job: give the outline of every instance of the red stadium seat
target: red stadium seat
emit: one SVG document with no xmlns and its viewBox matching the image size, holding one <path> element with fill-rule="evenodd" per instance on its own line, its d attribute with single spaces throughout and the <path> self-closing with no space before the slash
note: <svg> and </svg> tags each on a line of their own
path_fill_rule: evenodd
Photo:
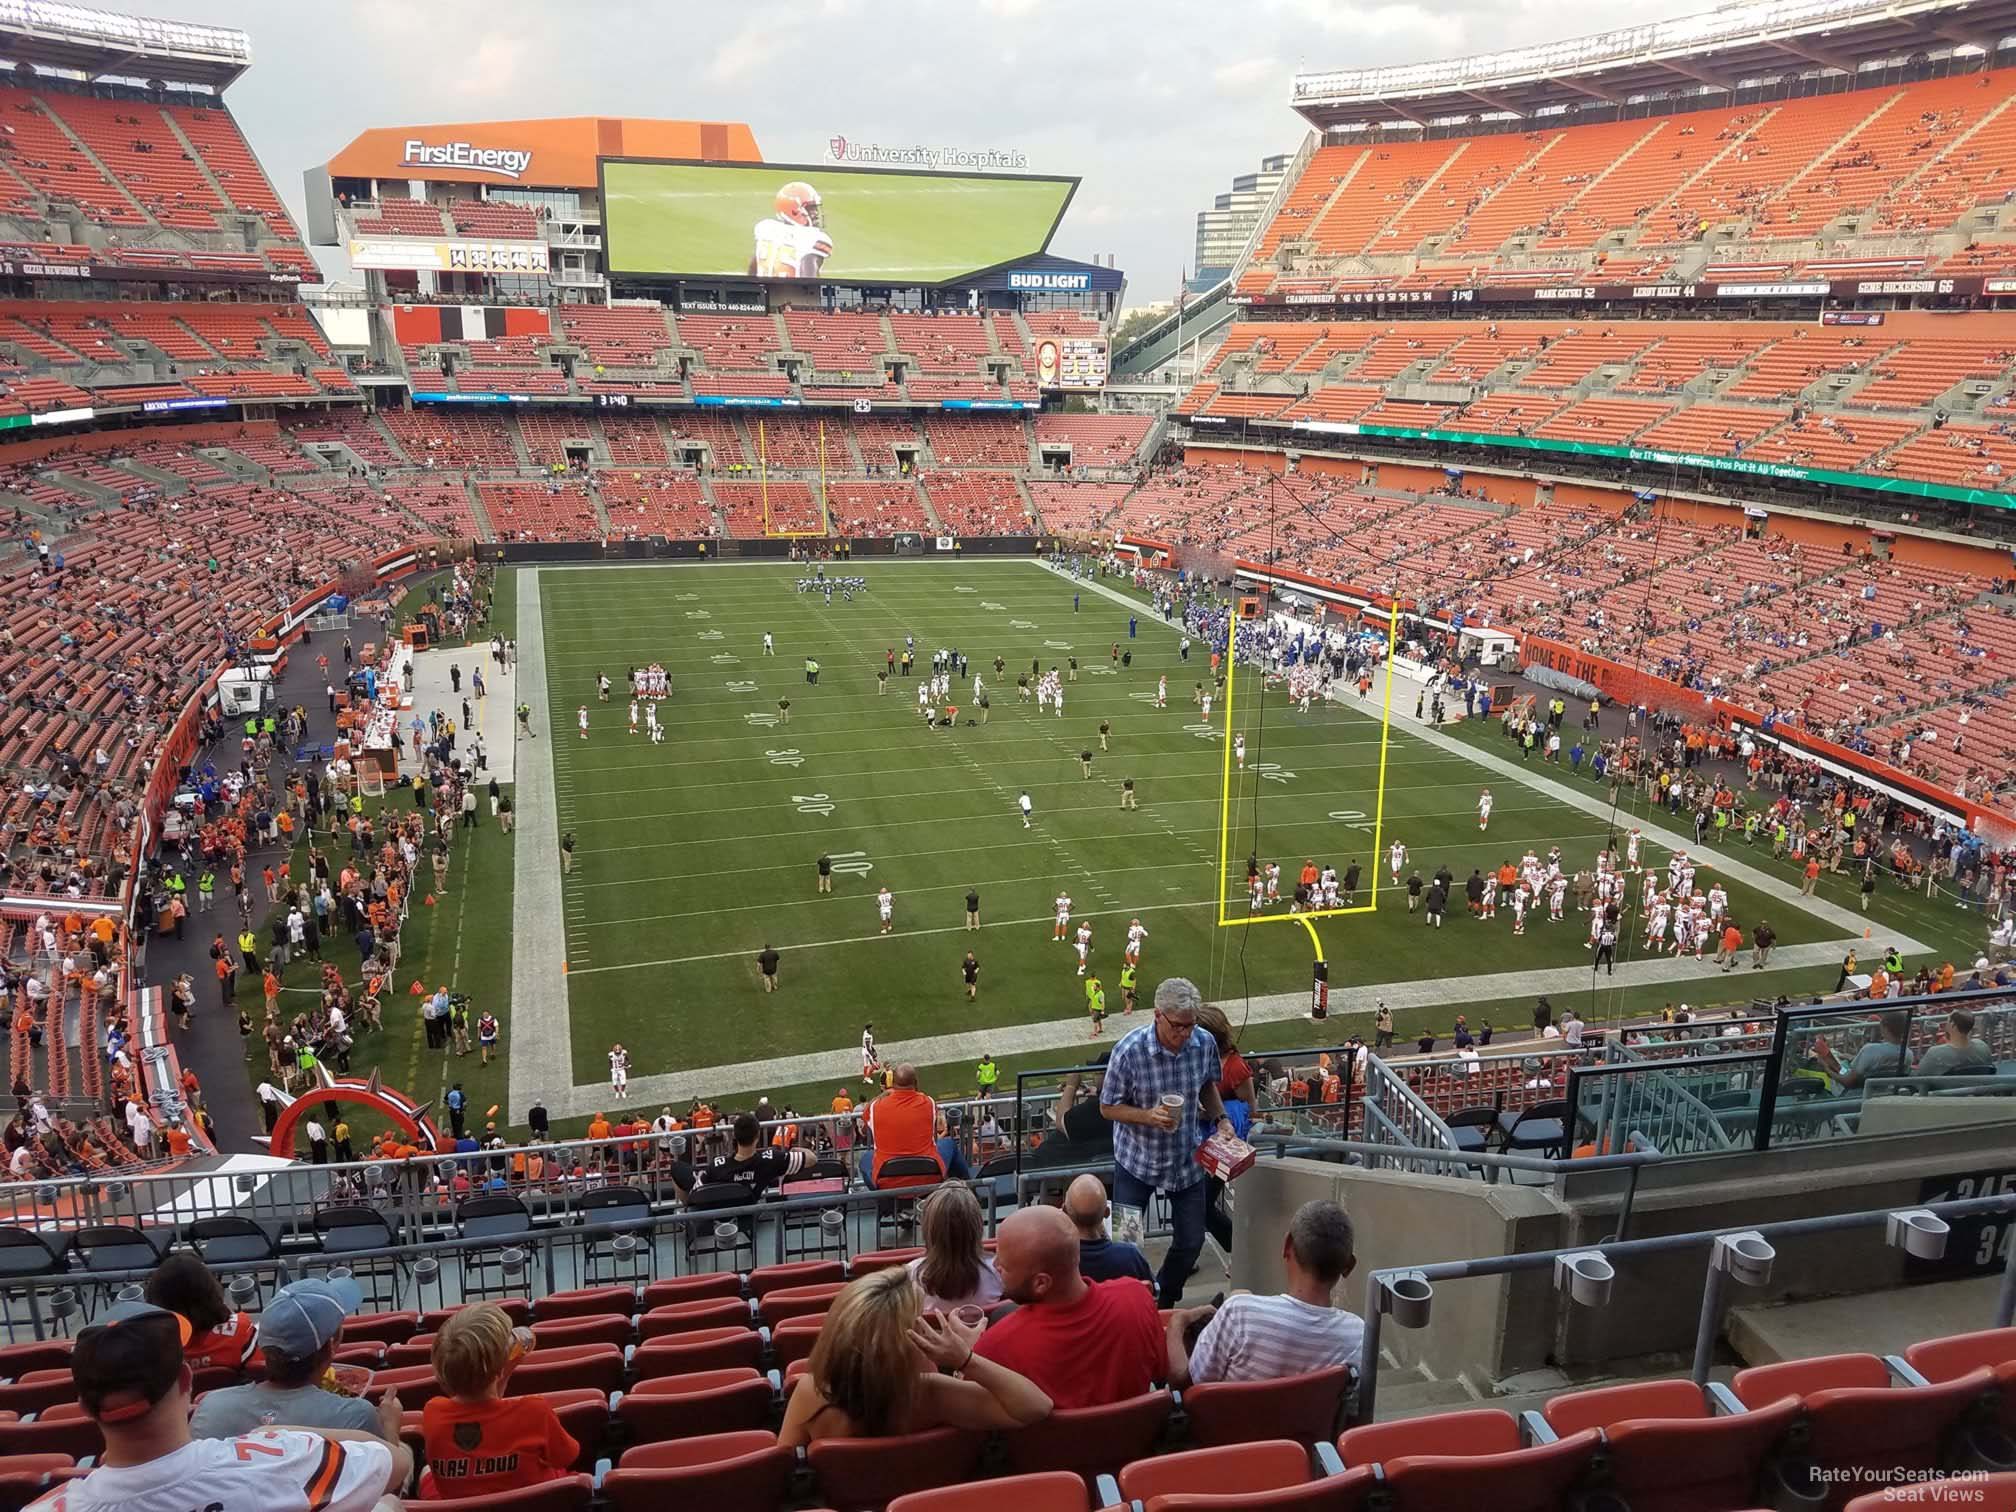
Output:
<svg viewBox="0 0 2016 1512">
<path fill-rule="evenodd" d="M 507 1396 L 523 1396 L 586 1387 L 606 1393 L 621 1389 L 624 1377 L 624 1351 L 610 1343 L 565 1346 L 548 1351 L 535 1351 L 513 1370 L 504 1390 Z"/>
<path fill-rule="evenodd" d="M 754 1368 L 738 1367 L 642 1379 L 618 1399 L 615 1414 L 637 1443 L 723 1434 L 764 1427 L 771 1417 L 775 1397 L 769 1380 Z"/>
<path fill-rule="evenodd" d="M 1524 1446 L 1517 1420 L 1500 1409 L 1477 1409 L 1364 1425 L 1347 1430 L 1336 1443 L 1347 1467 L 1413 1456 L 1455 1453 L 1494 1455 L 1516 1452 Z"/>
<path fill-rule="evenodd" d="M 1143 1512 L 1366 1512 L 1375 1507 L 1379 1488 L 1378 1472 L 1369 1466 L 1315 1479 L 1298 1486 L 1245 1493 L 1174 1493 L 1155 1496 L 1147 1501 Z"/>
<path fill-rule="evenodd" d="M 506 1492 L 468 1498 L 438 1499 L 405 1498 L 404 1503 L 409 1512 L 499 1512 L 586 1512 L 591 1505 L 594 1487 L 593 1478 L 587 1474 L 577 1474 Z"/>
<path fill-rule="evenodd" d="M 630 1362 L 633 1375 L 638 1379 L 760 1364 L 763 1354 L 763 1337 L 750 1327 L 705 1329 L 648 1339 L 633 1351 Z"/>
<path fill-rule="evenodd" d="M 771 1334 L 771 1345 L 776 1364 L 782 1368 L 810 1357 L 824 1321 L 823 1314 L 789 1319 L 773 1328 Z"/>
<path fill-rule="evenodd" d="M 2001 1393 L 2002 1425 L 2006 1432 L 2016 1433 L 2016 1327 L 1946 1337 L 1917 1343 L 1905 1352 L 1906 1363 L 1932 1382 L 1945 1382 L 1985 1366 L 1993 1370 Z"/>
<path fill-rule="evenodd" d="M 497 1299 L 483 1299 L 486 1303 L 502 1308 L 515 1326 L 528 1326 L 533 1322 L 530 1300 L 520 1297 Z M 443 1323 L 463 1306 L 472 1304 L 458 1304 L 429 1310 L 421 1315 L 417 1331 L 429 1333 L 438 1332 Z"/>
<path fill-rule="evenodd" d="M 645 1287 L 639 1300 L 640 1310 L 648 1311 L 676 1303 L 723 1298 L 740 1298 L 742 1291 L 741 1277 L 734 1272 L 713 1272 L 655 1281 Z"/>
<path fill-rule="evenodd" d="M 554 1293 L 535 1301 L 532 1308 L 535 1325 L 570 1319 L 616 1315 L 629 1316 L 636 1310 L 637 1298 L 634 1290 L 626 1286 L 606 1286 Z"/>
<path fill-rule="evenodd" d="M 1353 1373 L 1349 1366 L 1340 1366 L 1274 1381 L 1206 1383 L 1194 1386 L 1182 1393 L 1192 1435 L 1202 1445 L 1210 1446 L 1288 1437 L 1304 1443 L 1328 1442 L 1335 1432 L 1344 1401 L 1351 1388 Z"/>
<path fill-rule="evenodd" d="M 605 1314 L 592 1316 L 575 1316 L 556 1321 L 535 1323 L 532 1328 L 538 1352 L 571 1346 L 604 1343 L 624 1347 L 630 1343 L 635 1332 L 631 1318 L 626 1314 Z"/>
<path fill-rule="evenodd" d="M 640 1340 L 649 1340 L 668 1335 L 727 1327 L 749 1328 L 753 1321 L 749 1306 L 738 1298 L 714 1298 L 681 1301 L 655 1306 L 637 1318 L 637 1330 Z"/>
<path fill-rule="evenodd" d="M 1486 1504 L 1495 1512 L 1554 1512 L 1566 1492 L 1589 1471 L 1599 1449 L 1600 1434 L 1591 1429 L 1556 1441 L 1502 1453 L 1416 1455 L 1380 1461 L 1383 1483 L 1398 1507 L 1410 1512 L 1470 1512 Z"/>
<path fill-rule="evenodd" d="M 760 1302 L 761 1322 L 772 1327 L 789 1319 L 824 1316 L 847 1283 L 835 1281 L 830 1283 L 772 1289 Z"/>
<path fill-rule="evenodd" d="M 1982 1416 L 1996 1386 L 1994 1370 L 1985 1366 L 1939 1383 L 1922 1386 L 1891 1386 L 1884 1361 L 1872 1355 L 1850 1354 L 1757 1367 L 1737 1373 L 1731 1385 L 1738 1399 L 1754 1409 L 1772 1399 L 1797 1393 L 1805 1420 L 1802 1460 L 1827 1478 L 1804 1488 L 1810 1496 L 1825 1492 L 1828 1512 L 1844 1507 L 1857 1486 L 1878 1485 L 1902 1475 L 1919 1476 L 1944 1467 L 1962 1455 L 1968 1418 Z"/>
<path fill-rule="evenodd" d="M 345 1344 L 368 1342 L 391 1344 L 403 1342 L 419 1330 L 419 1315 L 413 1312 L 379 1312 L 357 1314 L 345 1320 L 339 1338 Z"/>
<path fill-rule="evenodd" d="M 1311 1480 L 1309 1448 L 1288 1440 L 1271 1440 L 1202 1449 L 1134 1461 L 1123 1468 L 1117 1479 L 1122 1496 L 1132 1500 L 1150 1502 L 1163 1495 L 1246 1495 L 1300 1486 Z"/>
<path fill-rule="evenodd" d="M 768 1512 L 780 1506 L 790 1485 L 795 1463 L 793 1452 L 778 1445 L 773 1434 L 762 1429 L 707 1437 L 659 1442 L 630 1449 L 603 1479 L 603 1490 L 614 1512 L 666 1512 L 680 1508 L 713 1508 Z"/>
<path fill-rule="evenodd" d="M 56 1404 L 76 1401 L 77 1395 L 71 1371 L 67 1365 L 60 1368 L 48 1368 L 29 1371 L 14 1381 L 0 1385 L 0 1410 L 26 1415 L 39 1412 Z"/>
<path fill-rule="evenodd" d="M 1015 1475 L 971 1484 L 914 1492 L 898 1498 L 889 1505 L 888 1512 L 994 1512 L 1005 1506 L 1015 1512 L 1091 1512 L 1091 1502 L 1084 1481 L 1066 1471 Z"/>
<path fill-rule="evenodd" d="M 1637 1419 L 1680 1419 L 1703 1418 L 1709 1416 L 1703 1392 L 1689 1380 L 1658 1380 L 1580 1391 L 1548 1400 L 1542 1415 L 1558 1437 L 1589 1428 L 1607 1428 L 1613 1423 Z"/>
<path fill-rule="evenodd" d="M 1604 1425 L 1606 1488 L 1625 1498 L 1633 1512 L 1701 1512 L 1705 1509 L 1746 1507 L 1771 1500 L 1765 1470 L 1774 1450 L 1786 1442 L 1801 1414 L 1797 1399 L 1787 1398 L 1742 1414 L 1694 1418 L 1635 1418 Z"/>
<path fill-rule="evenodd" d="M 927 1432 L 879 1439 L 825 1439 L 811 1443 L 806 1458 L 818 1484 L 818 1494 L 838 1512 L 858 1512 L 879 1508 L 909 1492 L 951 1485 L 974 1476 L 987 1441 L 984 1434 L 959 1429 L 943 1428 Z"/>
<path fill-rule="evenodd" d="M 58 1404 L 37 1415 L 33 1422 L 0 1421 L 0 1456 L 47 1453 L 67 1455 L 78 1460 L 102 1455 L 104 1451 L 103 1435 L 96 1421 L 85 1415 L 80 1404 L 72 1402 Z"/>
<path fill-rule="evenodd" d="M 69 1339 L 54 1339 L 4 1346 L 0 1346 L 0 1377 L 18 1379 L 31 1371 L 68 1368 L 71 1348 Z"/>
<path fill-rule="evenodd" d="M 444 1393 L 430 1363 L 383 1369 L 375 1372 L 362 1393 L 367 1399 L 376 1402 L 389 1392 L 396 1390 L 403 1405 L 408 1408 L 418 1408 L 435 1397 Z"/>
<path fill-rule="evenodd" d="M 1045 1420 L 1003 1433 L 1002 1442 L 1009 1471 L 1017 1476 L 1056 1471 L 1076 1473 L 1089 1483 L 1096 1475 L 1116 1472 L 1122 1465 L 1150 1454 L 1173 1410 L 1173 1396 L 1163 1389 L 1111 1405 L 1053 1411 Z"/>
<path fill-rule="evenodd" d="M 748 1290 L 751 1297 L 761 1299 L 780 1289 L 794 1289 L 843 1282 L 847 1277 L 847 1269 L 839 1260 L 815 1260 L 768 1265 L 751 1271 L 748 1278 Z"/>
<path fill-rule="evenodd" d="M 903 1266 L 923 1255 L 921 1246 L 865 1252 L 854 1256 L 848 1267 L 849 1275 L 856 1278 L 879 1270 Z"/>
</svg>

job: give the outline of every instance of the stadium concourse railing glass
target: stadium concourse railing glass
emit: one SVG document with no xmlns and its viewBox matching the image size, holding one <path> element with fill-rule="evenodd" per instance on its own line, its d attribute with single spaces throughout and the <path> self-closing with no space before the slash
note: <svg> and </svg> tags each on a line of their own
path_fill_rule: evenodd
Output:
<svg viewBox="0 0 2016 1512">
<path fill-rule="evenodd" d="M 1953 1233 L 2016 1216 L 2016 1193 L 1933 1203 L 1911 1209 L 1884 1209 L 1634 1240 L 1618 1239 L 1574 1250 L 1552 1250 L 1420 1266 L 1381 1268 L 1367 1276 L 1362 1314 L 1365 1322 L 1352 1419 L 1362 1423 L 1375 1417 L 1383 1332 L 1387 1324 L 1407 1329 L 1431 1328 L 1437 1284 L 1550 1271 L 1567 1305 L 1597 1310 L 1610 1305 L 1620 1277 L 1629 1285 L 1634 1262 L 1699 1252 L 1706 1263 L 1693 1367 L 1694 1383 L 1711 1391 L 1709 1376 L 1730 1284 L 1762 1286 L 1770 1282 L 1780 1245 L 1817 1236 L 1829 1238 L 1828 1254 L 1839 1258 L 1840 1246 L 1881 1243 L 1920 1263 L 1941 1258 Z M 2010 1245 L 1992 1314 L 1982 1327 L 2008 1328 L 2016 1314 L 2016 1245 Z"/>
<path fill-rule="evenodd" d="M 1571 1066 L 1567 1074 L 1564 1138 L 1593 1151 L 1655 1150 L 1669 1155 L 1766 1150 L 1782 1144 L 1871 1137 L 1913 1129 L 2016 1120 L 2016 992 L 1987 989 L 1870 1001 L 1866 997 L 1779 1008 L 1750 1028 L 1733 1022 L 1711 1037 L 1682 1037 L 1656 1031 L 1633 1031 L 1604 1044 L 1600 1063 Z M 1971 1037 L 1985 1053 L 1963 1074 L 1924 1076 L 1913 1074 L 1927 1053 L 1947 1039 L 1949 1016 L 1958 1008 L 1974 1015 Z"/>
</svg>

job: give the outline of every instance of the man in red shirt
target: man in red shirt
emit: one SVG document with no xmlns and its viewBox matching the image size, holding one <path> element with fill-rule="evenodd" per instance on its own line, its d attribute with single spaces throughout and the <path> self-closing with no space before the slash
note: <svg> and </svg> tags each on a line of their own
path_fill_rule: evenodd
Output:
<svg viewBox="0 0 2016 1512">
<path fill-rule="evenodd" d="M 995 1262 L 1006 1297 L 1020 1305 L 1015 1312 L 986 1330 L 976 1346 L 977 1354 L 1026 1376 L 1051 1398 L 1057 1409 L 1107 1405 L 1143 1394 L 1167 1369 L 1166 1341 L 1152 1290 L 1131 1277 L 1090 1283 L 1080 1273 L 1078 1234 L 1061 1209 L 1046 1206 L 1018 1210 L 1001 1224 Z"/>
</svg>

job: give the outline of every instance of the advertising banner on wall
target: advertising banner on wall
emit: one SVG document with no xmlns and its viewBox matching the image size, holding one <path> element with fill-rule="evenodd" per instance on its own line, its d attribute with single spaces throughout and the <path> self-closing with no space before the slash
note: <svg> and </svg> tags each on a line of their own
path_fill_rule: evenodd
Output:
<svg viewBox="0 0 2016 1512">
<path fill-rule="evenodd" d="M 549 270 L 548 249 L 542 241 L 427 240 L 416 238 L 352 239 L 348 244 L 351 265 L 361 269 L 415 271 L 543 274 Z"/>
</svg>

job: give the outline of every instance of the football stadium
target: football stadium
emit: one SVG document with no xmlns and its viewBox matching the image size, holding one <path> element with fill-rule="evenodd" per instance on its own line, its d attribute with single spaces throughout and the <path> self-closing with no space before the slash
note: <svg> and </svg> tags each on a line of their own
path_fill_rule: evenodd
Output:
<svg viewBox="0 0 2016 1512">
<path fill-rule="evenodd" d="M 233 104 L 257 33 L 65 6 L 0 5 L 0 502 L 12 519 L 0 584 L 0 949 L 13 1081 L 0 1195 L 0 1508 L 883 1509 L 1736 1512 L 2016 1506 L 2016 7 L 2003 0 L 1768 0 L 1508 50 L 1281 73 L 1269 123 L 1281 150 L 1198 215 L 1197 267 L 1166 302 L 1108 257 L 1064 257 L 1102 149 L 1025 173 L 1019 153 L 955 154 L 940 168 L 834 137 L 824 163 L 764 151 L 792 122 L 573 116 L 425 124 L 350 118 L 310 163 L 280 161 Z"/>
</svg>

